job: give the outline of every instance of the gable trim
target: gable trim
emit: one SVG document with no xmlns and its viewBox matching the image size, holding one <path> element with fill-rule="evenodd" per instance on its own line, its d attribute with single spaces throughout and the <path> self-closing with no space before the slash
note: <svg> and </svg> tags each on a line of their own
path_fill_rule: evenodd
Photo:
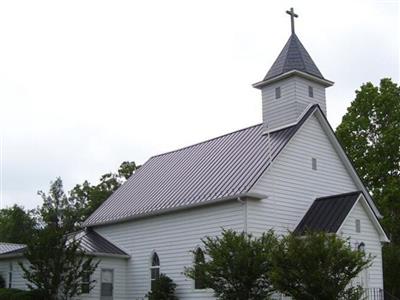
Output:
<svg viewBox="0 0 400 300">
<path fill-rule="evenodd" d="M 360 194 L 352 207 L 343 221 L 336 233 L 339 234 L 343 228 L 344 224 L 348 221 L 349 217 L 353 212 L 357 204 L 359 203 L 361 204 L 369 219 L 372 222 L 380 237 L 380 241 L 386 243 L 390 242 L 390 241 L 386 234 L 377 217 L 373 211 L 369 203 L 362 192 L 360 192 Z"/>
<path fill-rule="evenodd" d="M 377 218 L 381 218 L 383 217 L 380 213 L 368 191 L 357 172 L 354 166 L 348 157 L 335 134 L 326 117 L 319 108 L 316 116 L 320 123 L 323 129 L 327 134 L 328 138 L 337 152 L 339 157 L 344 164 L 351 177 L 354 181 L 356 185 L 363 193 Z"/>
<path fill-rule="evenodd" d="M 253 188 L 261 177 L 266 171 L 271 170 L 274 163 L 278 160 L 279 156 L 288 146 L 304 124 L 314 113 L 321 126 L 323 130 L 327 135 L 328 139 L 332 144 L 344 166 L 347 171 L 357 187 L 365 196 L 367 201 L 376 217 L 380 219 L 383 217 L 380 213 L 368 191 L 347 155 L 344 150 L 336 136 L 325 115 L 318 104 L 313 104 L 309 109 L 298 122 L 295 126 L 297 127 L 296 129 L 286 143 L 286 144 L 276 156 L 272 158 L 270 163 L 261 175 L 256 179 L 252 185 L 249 190 Z"/>
</svg>

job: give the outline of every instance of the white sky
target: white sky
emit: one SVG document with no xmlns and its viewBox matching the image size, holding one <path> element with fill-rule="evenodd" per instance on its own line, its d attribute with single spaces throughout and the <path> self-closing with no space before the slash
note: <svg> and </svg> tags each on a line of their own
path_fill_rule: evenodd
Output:
<svg viewBox="0 0 400 300">
<path fill-rule="evenodd" d="M 399 1 L 344 1 L 296 0 L 264 1 L 207 0 L 85 1 L 40 1 L 0 0 L 0 114 L 2 190 L 1 195 L 3 207 L 16 203 L 32 208 L 41 203 L 36 190 L 48 190 L 49 182 L 61 175 L 67 189 L 87 179 L 94 183 L 104 172 L 115 171 L 123 160 L 133 160 L 142 165 L 151 155 L 180 147 L 261 122 L 261 94 L 250 85 L 262 79 L 289 37 L 290 21 L 284 11 L 293 6 L 300 17 L 296 21 L 296 32 L 324 76 L 337 83 L 327 91 L 328 118 L 333 127 L 337 126 L 354 96 L 354 90 L 369 80 L 378 85 L 380 78 L 389 77 L 399 82 L 400 16 Z"/>
</svg>

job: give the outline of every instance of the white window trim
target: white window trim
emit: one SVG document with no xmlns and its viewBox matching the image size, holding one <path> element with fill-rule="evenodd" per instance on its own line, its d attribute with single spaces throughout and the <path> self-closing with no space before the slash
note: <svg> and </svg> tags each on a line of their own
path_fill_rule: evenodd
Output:
<svg viewBox="0 0 400 300">
<path fill-rule="evenodd" d="M 107 296 L 102 296 L 102 291 L 103 275 L 103 271 L 111 271 L 112 273 L 112 299 L 114 296 L 114 284 L 115 280 L 114 279 L 115 273 L 113 268 L 101 268 L 100 271 L 100 290 L 99 292 L 100 296 L 100 300 L 101 299 L 104 297 L 109 297 Z"/>
</svg>

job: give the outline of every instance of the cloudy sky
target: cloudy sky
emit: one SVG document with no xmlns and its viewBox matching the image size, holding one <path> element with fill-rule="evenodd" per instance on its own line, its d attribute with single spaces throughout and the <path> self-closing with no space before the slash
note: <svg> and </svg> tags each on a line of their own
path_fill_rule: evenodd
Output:
<svg viewBox="0 0 400 300">
<path fill-rule="evenodd" d="M 261 122 L 261 94 L 250 85 L 262 79 L 289 37 L 290 22 L 285 10 L 293 6 L 300 17 L 296 21 L 296 32 L 325 77 L 337 83 L 327 91 L 328 118 L 333 127 L 337 126 L 354 96 L 354 90 L 364 82 L 371 81 L 376 84 L 383 76 L 399 81 L 400 9 L 398 1 L 339 1 L 287 0 L 281 1 L 191 0 L 101 1 L 97 0 L 45 1 L 0 1 L 0 104 L 1 164 L 1 203 L 3 207 L 17 203 L 31 208 L 41 203 L 36 190 L 48 190 L 49 182 L 61 176 L 67 189 L 87 179 L 95 184 L 100 175 L 116 169 L 123 160 L 134 160 L 141 165 L 152 155 L 180 147 Z"/>
</svg>

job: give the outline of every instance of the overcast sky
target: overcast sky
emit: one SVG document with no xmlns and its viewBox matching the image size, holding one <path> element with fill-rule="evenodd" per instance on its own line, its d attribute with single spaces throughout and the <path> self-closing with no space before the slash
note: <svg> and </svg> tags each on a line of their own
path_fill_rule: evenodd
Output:
<svg viewBox="0 0 400 300">
<path fill-rule="evenodd" d="M 285 1 L 184 0 L 108 1 L 54 1 L 0 1 L 0 71 L 1 195 L 3 207 L 18 203 L 31 209 L 42 202 L 36 194 L 38 190 L 48 190 L 49 182 L 60 176 L 68 189 L 86 179 L 95 184 L 103 173 L 116 170 L 122 161 L 133 160 L 141 165 L 151 156 L 261 122 L 261 94 L 250 85 L 262 79 L 286 42 L 290 33 L 290 20 L 285 10 L 293 6 L 300 17 L 296 21 L 296 32 L 324 76 L 336 84 L 327 91 L 328 118 L 333 127 L 337 126 L 354 96 L 354 91 L 363 83 L 370 81 L 377 84 L 380 78 L 389 77 L 398 82 L 399 78 L 400 20 L 399 1 L 315 1 L 307 0 Z"/>
</svg>

